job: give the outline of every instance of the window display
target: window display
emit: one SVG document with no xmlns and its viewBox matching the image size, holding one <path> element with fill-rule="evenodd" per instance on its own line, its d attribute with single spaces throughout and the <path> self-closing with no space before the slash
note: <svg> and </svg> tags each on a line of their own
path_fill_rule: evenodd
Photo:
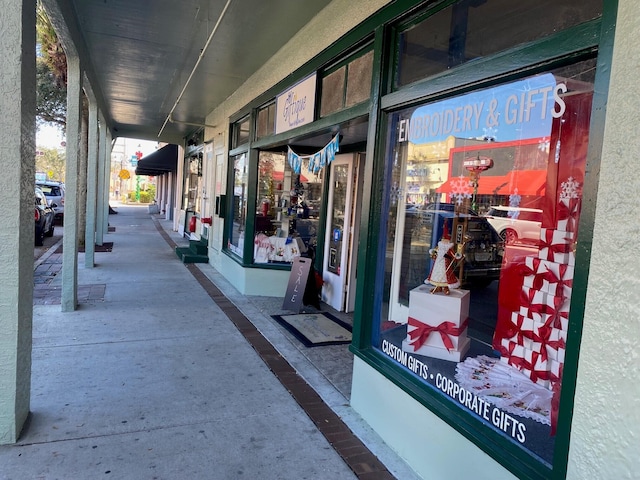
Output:
<svg viewBox="0 0 640 480">
<path fill-rule="evenodd" d="M 566 341 L 571 319 L 569 311 L 582 188 L 585 172 L 595 61 L 589 60 L 556 70 L 393 113 L 389 118 L 387 145 L 387 193 L 383 206 L 382 258 L 377 277 L 382 293 L 381 316 L 371 343 L 391 360 L 423 380 L 431 395 L 442 395 L 544 462 L 552 463 Z"/>
<path fill-rule="evenodd" d="M 301 159 L 302 164 L 299 173 L 295 173 L 287 160 L 287 155 L 279 152 L 260 152 L 258 171 L 257 202 L 256 206 L 254 248 L 254 263 L 292 263 L 295 257 L 302 255 L 311 255 L 310 248 L 316 248 L 322 193 L 323 171 L 309 171 L 309 159 Z"/>
</svg>

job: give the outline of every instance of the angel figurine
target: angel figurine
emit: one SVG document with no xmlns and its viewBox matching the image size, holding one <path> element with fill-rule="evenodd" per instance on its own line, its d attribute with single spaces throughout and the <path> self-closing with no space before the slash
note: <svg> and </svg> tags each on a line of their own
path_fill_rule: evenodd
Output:
<svg viewBox="0 0 640 480">
<path fill-rule="evenodd" d="M 462 259 L 462 252 L 454 250 L 454 243 L 452 242 L 449 234 L 447 222 L 445 220 L 442 237 L 435 248 L 429 250 L 429 254 L 434 261 L 431 271 L 424 283 L 433 285 L 434 287 L 430 293 L 437 293 L 441 291 L 446 295 L 450 295 L 450 289 L 459 287 L 460 283 L 454 272 L 454 265 Z"/>
</svg>

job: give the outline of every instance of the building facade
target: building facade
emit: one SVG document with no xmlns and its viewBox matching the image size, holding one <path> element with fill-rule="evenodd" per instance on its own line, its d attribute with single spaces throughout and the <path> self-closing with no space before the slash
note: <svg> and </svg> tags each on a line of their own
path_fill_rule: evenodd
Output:
<svg viewBox="0 0 640 480">
<path fill-rule="evenodd" d="M 618 225 L 600 199 L 634 180 L 616 179 L 620 130 L 610 128 L 622 110 L 610 111 L 615 94 L 629 98 L 625 74 L 617 74 L 617 39 L 636 36 L 633 26 L 618 22 L 626 6 L 600 2 L 426 2 L 408 7 L 392 2 L 368 2 L 364 5 L 336 0 L 207 119 L 203 137 L 204 167 L 202 209 L 213 224 L 205 226 L 211 263 L 244 294 L 284 296 L 293 259 L 308 255 L 323 277 L 322 300 L 337 310 L 354 313 L 352 406 L 424 478 L 588 478 L 612 468 L 610 455 L 621 478 L 634 470 L 626 435 L 637 428 L 637 415 L 621 401 L 629 393 L 611 371 L 619 356 L 622 338 L 605 347 L 598 332 L 607 324 L 622 324 L 638 306 L 619 281 L 614 289 L 599 264 L 611 261 L 596 240 Z M 587 453 L 602 445 L 603 437 L 619 439 L 594 456 Z M 614 427 L 619 418 L 635 417 L 632 429 Z M 503 219 L 488 215 L 495 205 L 507 213 Z M 618 400 L 604 405 L 603 391 L 611 391 Z"/>
<path fill-rule="evenodd" d="M 161 205 L 174 213 L 175 227 L 207 241 L 209 262 L 243 294 L 283 296 L 294 260 L 302 255 L 310 257 L 323 280 L 322 300 L 337 310 L 353 313 L 353 376 L 351 406 L 423 478 L 633 478 L 639 467 L 638 296 L 640 262 L 632 249 L 640 233 L 633 219 L 640 185 L 634 166 L 639 147 L 636 132 L 639 93 L 636 45 L 640 29 L 637 5 L 631 1 L 560 1 L 445 0 L 418 2 L 334 0 L 253 76 L 207 116 L 205 124 L 183 143 L 174 181 L 164 187 L 175 193 Z M 33 158 L 33 64 L 33 21 L 27 4 L 3 12 L 5 23 L 23 27 L 26 40 L 7 34 L 7 56 L 2 106 L 15 114 L 2 116 L 6 174 L 2 181 L 16 215 L 3 216 L 1 292 L 0 439 L 2 443 L 14 442 L 28 415 L 32 308 L 30 295 L 32 280 L 31 240 L 18 234 L 31 228 L 29 208 L 34 167 L 8 158 Z M 65 227 L 62 308 L 71 312 L 77 304 L 77 164 L 69 162 L 68 232 Z M 69 55 L 68 158 L 77 158 L 83 73 L 78 55 Z M 104 228 L 109 192 L 96 192 L 103 205 L 88 232 Z M 105 120 L 93 109 L 88 127 L 94 137 Z M 112 135 L 101 129 L 98 155 L 104 159 Z"/>
</svg>

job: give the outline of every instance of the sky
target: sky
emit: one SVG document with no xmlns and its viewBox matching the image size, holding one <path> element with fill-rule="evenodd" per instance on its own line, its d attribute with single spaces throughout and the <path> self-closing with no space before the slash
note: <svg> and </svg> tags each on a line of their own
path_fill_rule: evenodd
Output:
<svg viewBox="0 0 640 480">
<path fill-rule="evenodd" d="M 58 128 L 53 126 L 46 125 L 38 127 L 36 134 L 36 146 L 44 148 L 62 148 L 61 142 L 65 141 L 64 140 L 64 134 L 62 130 Z"/>
<path fill-rule="evenodd" d="M 64 148 L 63 142 L 65 141 L 65 136 L 63 131 L 55 126 L 44 125 L 38 127 L 36 134 L 36 147 L 53 149 L 60 148 Z M 156 150 L 157 142 L 144 140 L 128 139 L 119 139 L 118 146 L 114 146 L 114 152 L 118 152 L 129 156 L 135 154 L 139 149 L 145 155 L 152 153 Z"/>
</svg>

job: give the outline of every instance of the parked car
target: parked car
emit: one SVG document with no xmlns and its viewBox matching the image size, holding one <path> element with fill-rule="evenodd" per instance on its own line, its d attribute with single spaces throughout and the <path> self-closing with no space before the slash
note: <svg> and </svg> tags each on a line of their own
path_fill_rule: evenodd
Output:
<svg viewBox="0 0 640 480">
<path fill-rule="evenodd" d="M 55 210 L 50 206 L 46 197 L 40 188 L 36 187 L 35 190 L 35 245 L 39 246 L 43 245 L 44 236 L 51 237 L 54 233 L 54 226 Z"/>
<path fill-rule="evenodd" d="M 65 191 L 64 186 L 61 182 L 45 181 L 36 182 L 36 186 L 40 188 L 49 201 L 49 205 L 55 210 L 55 218 L 62 221 L 64 216 L 64 197 Z"/>
<path fill-rule="evenodd" d="M 483 287 L 500 278 L 500 274 L 504 252 L 504 242 L 495 229 L 489 224 L 488 219 L 467 208 L 462 209 L 463 213 L 457 212 L 455 204 L 445 203 L 427 205 L 416 210 L 407 210 L 407 220 L 411 216 L 417 216 L 414 220 L 414 228 L 419 228 L 421 236 L 434 248 L 442 236 L 445 220 L 453 241 L 457 244 L 464 243 L 463 275 L 461 279 L 462 286 L 475 287 Z"/>
<path fill-rule="evenodd" d="M 537 242 L 540 238 L 540 233 L 542 218 L 542 210 L 538 209 L 503 206 L 492 206 L 485 215 L 485 217 L 507 244 L 513 244 L 519 241 Z"/>
</svg>

